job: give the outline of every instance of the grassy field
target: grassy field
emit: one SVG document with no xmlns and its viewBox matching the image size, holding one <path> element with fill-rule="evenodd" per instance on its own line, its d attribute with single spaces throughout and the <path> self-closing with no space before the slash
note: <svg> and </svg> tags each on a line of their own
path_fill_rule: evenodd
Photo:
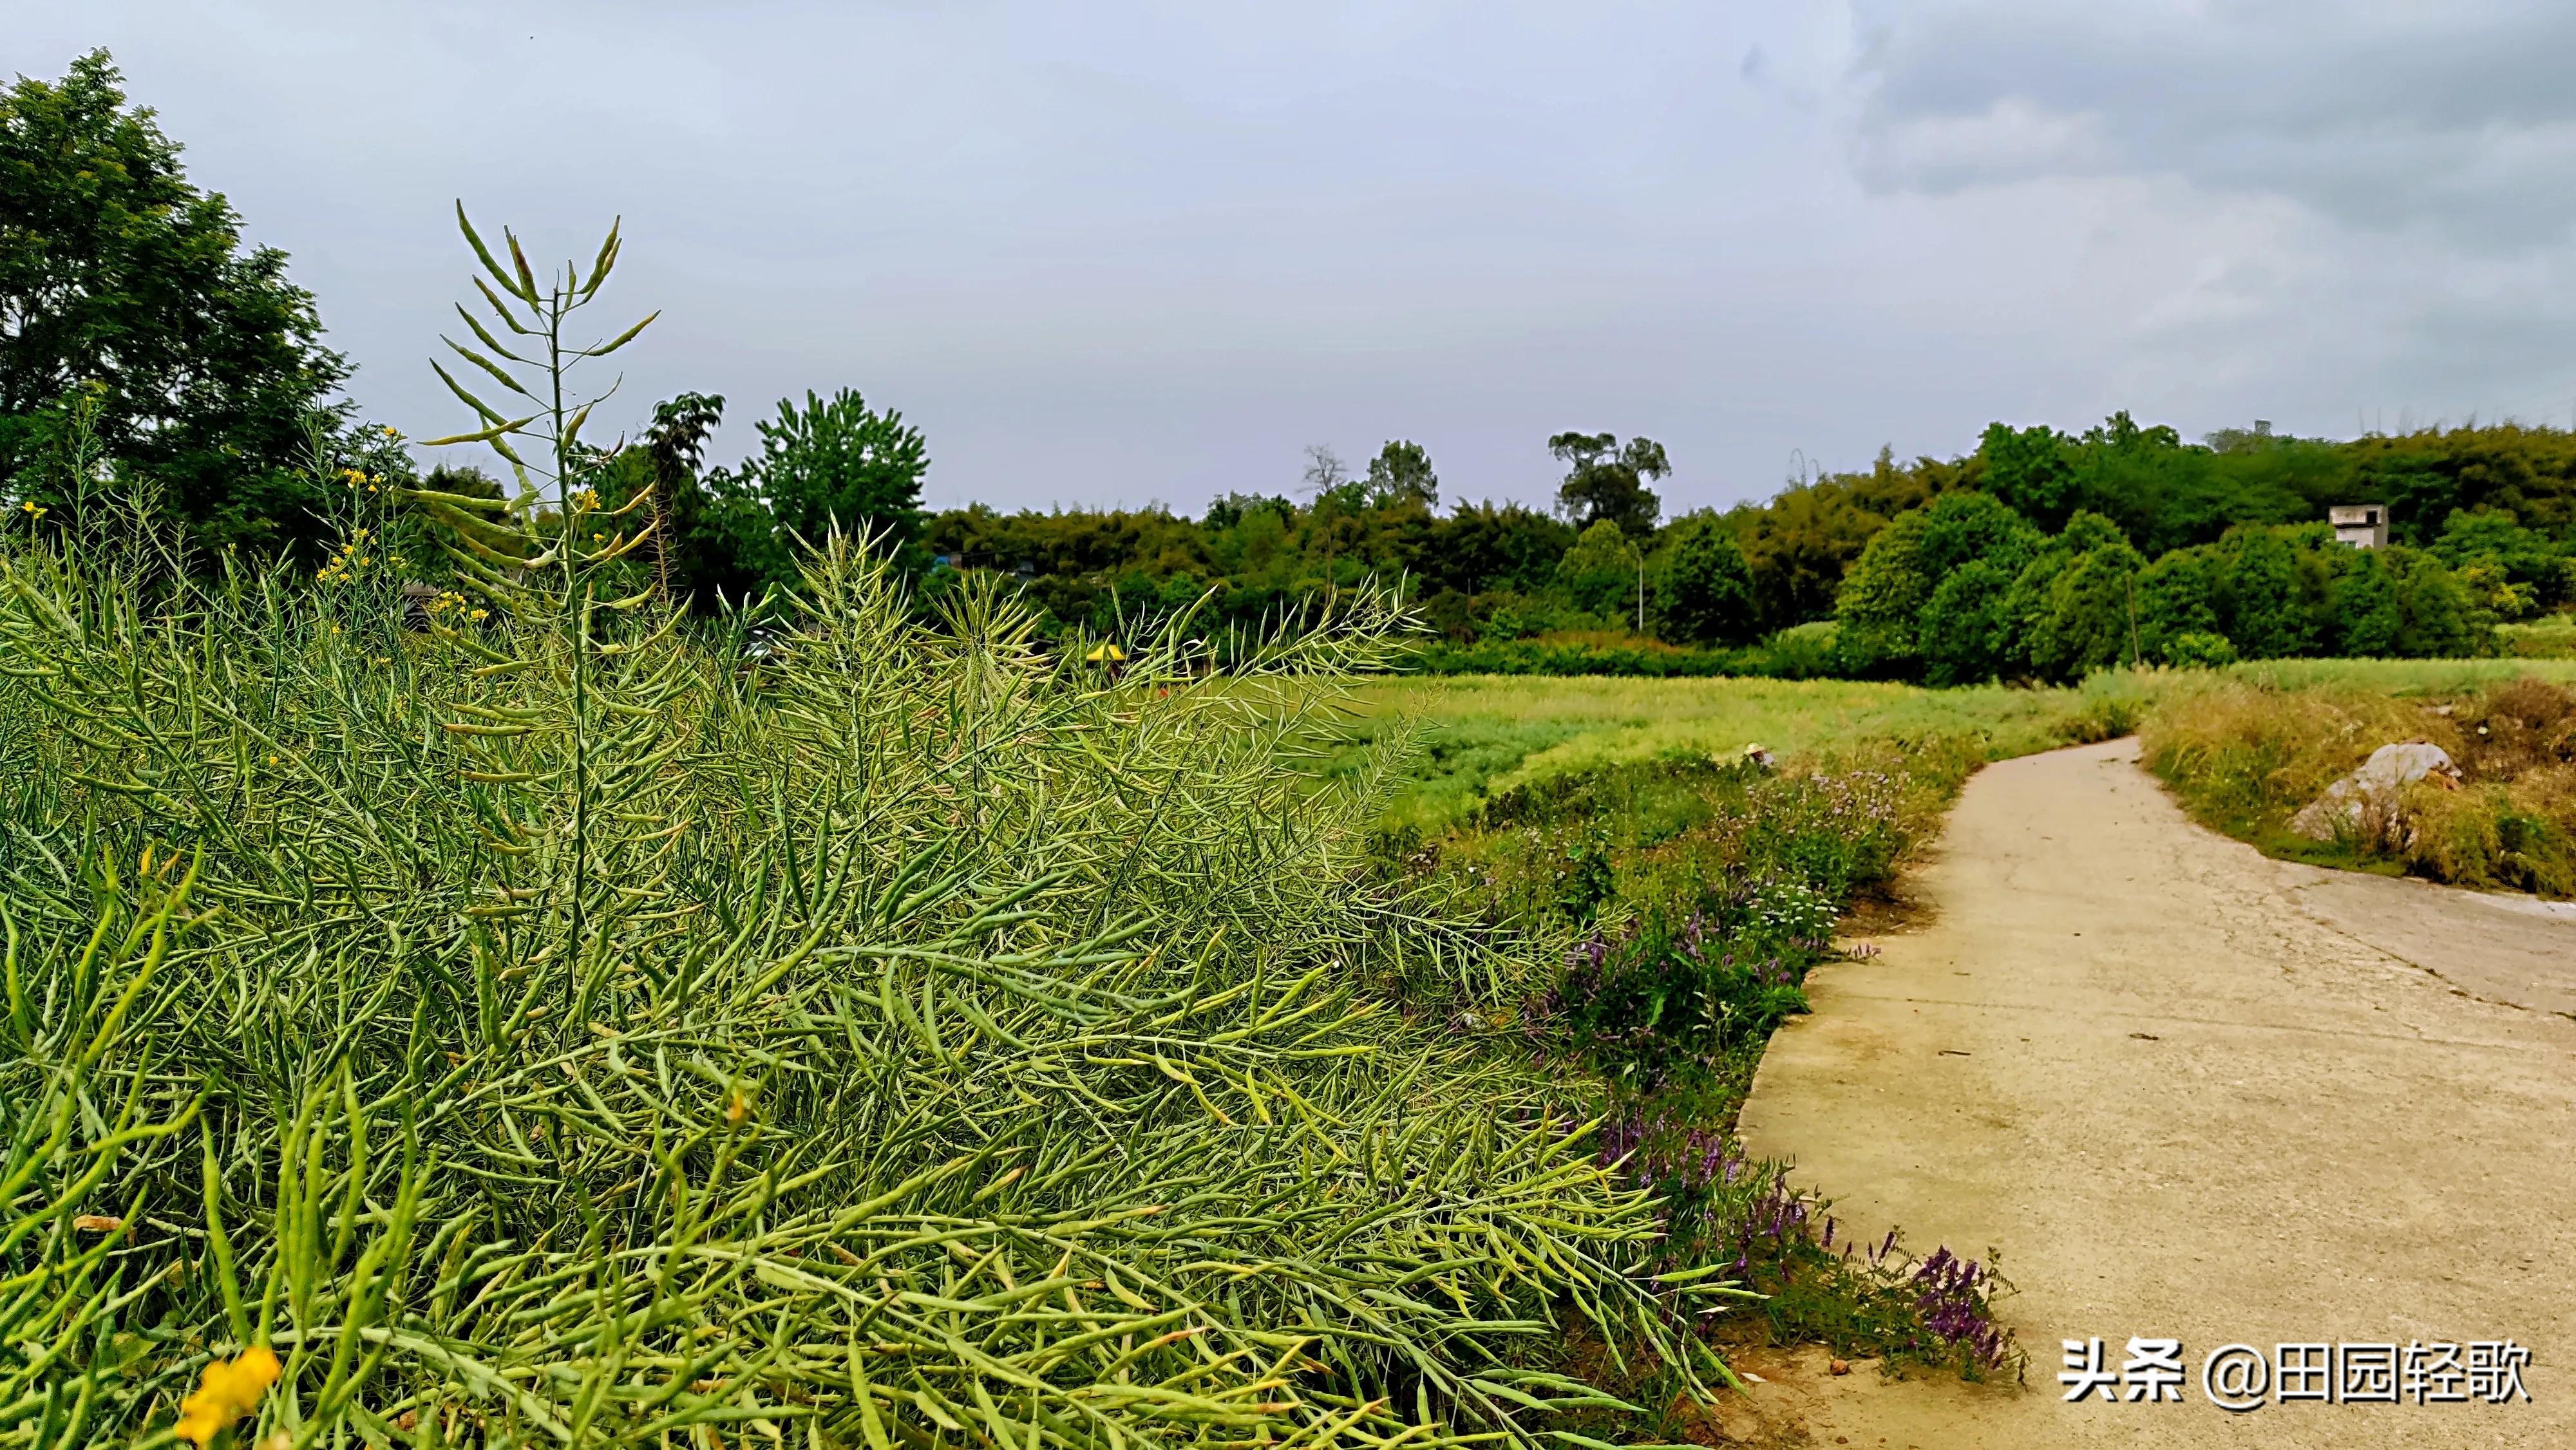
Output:
<svg viewBox="0 0 2576 1450">
<path fill-rule="evenodd" d="M 1481 676 L 1435 678 L 1381 677 L 1351 693 L 1355 744 L 1371 742 L 1398 721 L 1419 723 L 1426 758 L 1391 812 L 1394 821 L 1434 832 L 1470 815 L 1479 801 L 1511 790 L 1606 767 L 1686 759 L 1732 759 L 1757 742 L 1780 756 L 1839 751 L 1888 742 L 1967 741 L 1992 760 L 2128 732 L 2161 697 L 2212 678 L 2272 691 L 2338 687 L 2399 696 L 2456 695 L 2520 675 L 2576 683 L 2576 660 L 2501 658 L 2457 660 L 2283 660 L 2246 662 L 2213 672 L 2108 671 L 2073 688 L 1985 686 L 1937 690 L 1896 683 L 1814 680 Z"/>
<path fill-rule="evenodd" d="M 2505 654 L 2530 659 L 2549 659 L 2576 662 L 2576 614 L 2556 613 L 2529 621 L 2501 626 L 2498 632 Z"/>
<path fill-rule="evenodd" d="M 1551 988 L 1518 1004 L 1519 1027 L 1548 1055 L 1606 1082 L 1610 1137 L 1629 1171 L 1663 1203 L 1673 1249 L 1687 1262 L 1717 1262 L 1766 1297 L 1729 1330 L 1980 1377 L 2016 1374 L 2021 1356 L 1991 1317 L 2003 1281 L 1937 1247 L 1919 1254 L 1892 1241 L 1849 1255 L 1832 1242 L 1830 1202 L 1788 1185 L 1782 1165 L 1746 1162 L 1732 1143 L 1733 1121 L 1771 1030 L 1803 1007 L 1806 972 L 1833 955 L 1836 918 L 1858 898 L 1887 888 L 1915 846 L 1933 837 L 1957 787 L 1986 760 L 2125 733 L 2165 676 L 2102 676 L 2081 689 L 1926 689 L 1887 683 L 1783 680 L 1483 677 L 1375 681 L 1358 689 L 1327 777 L 1352 775 L 1367 751 L 1396 742 L 1419 744 L 1409 787 L 1391 799 L 1376 836 L 1381 871 L 1427 910 L 1532 938 L 1566 965 Z"/>
<path fill-rule="evenodd" d="M 2209 674 L 2217 679 L 2277 690 L 2340 687 L 2399 696 L 2414 696 L 2463 693 L 2498 682 L 2528 676 L 2562 683 L 2576 681 L 2576 659 L 2508 658 L 2449 660 L 2351 660 L 2311 659 L 2244 662 Z M 2185 683 L 2209 676 L 2171 676 L 2172 682 Z"/>
<path fill-rule="evenodd" d="M 1892 742 L 1967 741 L 1993 759 L 2124 732 L 2158 678 L 2110 673 L 2075 689 L 1984 687 L 1940 691 L 1893 683 L 1818 680 L 1475 677 L 1376 680 L 1355 693 L 1359 740 L 1370 740 L 1396 721 L 1419 721 L 1427 755 L 1392 814 L 1395 821 L 1428 832 L 1459 822 L 1486 799 L 1520 788 L 1613 767 L 1657 762 L 1735 760 L 1752 743 L 1784 756 L 1832 752 Z"/>
</svg>

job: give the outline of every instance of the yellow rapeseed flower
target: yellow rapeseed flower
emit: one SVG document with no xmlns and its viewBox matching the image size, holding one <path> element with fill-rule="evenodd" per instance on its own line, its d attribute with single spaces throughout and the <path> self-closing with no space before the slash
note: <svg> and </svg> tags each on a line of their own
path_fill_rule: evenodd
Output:
<svg viewBox="0 0 2576 1450">
<path fill-rule="evenodd" d="M 47 510 L 33 501 L 29 500 L 22 503 L 22 509 L 32 518 L 41 517 Z"/>
<path fill-rule="evenodd" d="M 469 611 L 467 617 L 471 620 L 479 622 L 487 616 L 487 611 L 480 608 Z"/>
<path fill-rule="evenodd" d="M 386 426 L 381 430 L 386 438 L 398 438 L 400 435 L 397 428 L 390 426 Z"/>
<path fill-rule="evenodd" d="M 277 1381 L 282 1368 L 275 1354 L 265 1346 L 253 1346 L 235 1359 L 210 1363 L 203 1372 L 198 1388 L 183 1400 L 176 1431 L 180 1437 L 191 1440 L 203 1450 L 223 1430 L 255 1409 L 264 1392 Z"/>
</svg>

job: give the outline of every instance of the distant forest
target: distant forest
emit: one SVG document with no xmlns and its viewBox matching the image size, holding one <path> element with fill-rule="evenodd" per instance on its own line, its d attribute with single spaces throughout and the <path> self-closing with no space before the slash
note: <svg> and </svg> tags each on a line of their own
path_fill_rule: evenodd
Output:
<svg viewBox="0 0 2576 1450">
<path fill-rule="evenodd" d="M 930 514 L 919 535 L 941 569 L 998 569 L 1021 577 L 1058 627 L 1101 633 L 1148 614 L 1197 605 L 1212 623 L 1256 621 L 1327 589 L 1401 578 L 1455 662 L 1497 668 L 1761 669 L 1913 678 L 2064 677 L 2119 660 L 2186 662 L 2310 653 L 2447 654 L 2481 649 L 2493 624 L 2564 607 L 2576 591 L 2576 434 L 2514 425 L 2466 426 L 2339 442 L 2233 429 L 2194 443 L 2122 413 L 2083 433 L 1992 425 L 1967 456 L 1900 463 L 1885 450 L 1871 469 L 1798 480 L 1767 501 L 1664 519 L 1650 486 L 1666 463 L 1661 448 L 1572 433 L 1553 440 L 1568 472 L 1555 509 L 1466 501 L 1444 508 L 1436 473 L 1420 447 L 1396 441 L 1358 478 L 1321 454 L 1301 496 L 1228 494 L 1195 519 L 1160 509 L 1004 513 L 982 505 Z M 2325 511 L 2344 502 L 2386 506 L 2391 548 L 2365 553 L 2334 543 Z"/>
</svg>

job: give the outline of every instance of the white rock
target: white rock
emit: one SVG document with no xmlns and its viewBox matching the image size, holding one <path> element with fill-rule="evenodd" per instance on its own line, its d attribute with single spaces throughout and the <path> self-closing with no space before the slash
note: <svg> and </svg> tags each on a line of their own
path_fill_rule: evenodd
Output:
<svg viewBox="0 0 2576 1450">
<path fill-rule="evenodd" d="M 2291 819 L 2291 829 L 2312 839 L 2327 840 L 2356 830 L 2366 811 L 2382 815 L 2394 809 L 2401 787 L 2431 776 L 2447 783 L 2458 781 L 2461 773 L 2446 751 L 2427 742 L 2417 741 L 2379 746 L 2362 765 L 2335 782 Z"/>
</svg>

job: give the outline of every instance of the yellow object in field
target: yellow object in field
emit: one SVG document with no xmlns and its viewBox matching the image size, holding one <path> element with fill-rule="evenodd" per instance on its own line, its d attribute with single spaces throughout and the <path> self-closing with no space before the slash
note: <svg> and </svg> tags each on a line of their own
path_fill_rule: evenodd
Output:
<svg viewBox="0 0 2576 1450">
<path fill-rule="evenodd" d="M 1086 661 L 1092 663 L 1123 663 L 1127 657 L 1124 651 L 1114 644 L 1105 643 L 1096 647 L 1085 656 Z"/>
<path fill-rule="evenodd" d="M 212 1362 L 204 1369 L 199 1387 L 183 1400 L 175 1433 L 201 1447 L 208 1445 L 218 1433 L 238 1419 L 251 1413 L 267 1388 L 276 1382 L 282 1367 L 273 1352 L 264 1346 L 254 1346 L 233 1360 Z"/>
</svg>

